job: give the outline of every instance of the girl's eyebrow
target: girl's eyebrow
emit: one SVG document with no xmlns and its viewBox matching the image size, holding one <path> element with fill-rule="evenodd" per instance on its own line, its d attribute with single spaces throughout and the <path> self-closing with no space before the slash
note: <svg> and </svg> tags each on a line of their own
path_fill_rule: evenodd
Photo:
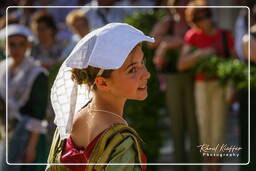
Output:
<svg viewBox="0 0 256 171">
<path fill-rule="evenodd" d="M 125 71 L 126 70 L 130 67 L 134 65 L 138 64 L 138 62 L 134 62 L 130 64 L 126 67 Z M 145 57 L 143 57 L 142 60 L 143 62 L 145 59 Z"/>
<path fill-rule="evenodd" d="M 125 71 L 126 70 L 130 67 L 138 63 L 136 62 L 134 62 L 130 64 L 126 67 Z"/>
</svg>

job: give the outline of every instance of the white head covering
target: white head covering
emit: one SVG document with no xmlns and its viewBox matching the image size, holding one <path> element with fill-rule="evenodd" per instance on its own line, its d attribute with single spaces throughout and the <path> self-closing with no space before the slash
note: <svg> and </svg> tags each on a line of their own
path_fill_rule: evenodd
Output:
<svg viewBox="0 0 256 171">
<path fill-rule="evenodd" d="M 0 30 L 0 39 L 5 39 L 7 37 L 14 35 L 21 35 L 27 37 L 29 41 L 33 41 L 34 39 L 33 35 L 29 29 L 25 26 L 17 24 L 11 24 L 9 25 L 4 28 Z M 8 26 L 8 30 L 7 28 Z"/>
<path fill-rule="evenodd" d="M 66 138 L 69 134 L 72 127 L 74 114 L 83 106 L 90 100 L 90 97 L 88 89 L 85 85 L 76 85 L 78 84 L 70 79 L 72 74 L 70 70 L 73 68 L 83 69 L 91 66 L 103 69 L 116 69 L 120 68 L 133 48 L 140 42 L 145 41 L 154 42 L 154 38 L 149 37 L 139 30 L 127 24 L 121 23 L 111 23 L 91 32 L 79 41 L 69 56 L 64 62 L 61 67 L 55 80 L 53 86 L 51 90 L 51 100 L 53 108 L 55 112 L 55 121 L 54 121 L 58 128 L 60 133 L 61 139 Z"/>
</svg>

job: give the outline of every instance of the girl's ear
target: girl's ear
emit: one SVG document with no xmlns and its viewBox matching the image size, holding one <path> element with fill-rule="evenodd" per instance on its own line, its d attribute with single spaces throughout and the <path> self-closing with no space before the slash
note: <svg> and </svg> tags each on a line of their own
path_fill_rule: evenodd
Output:
<svg viewBox="0 0 256 171">
<path fill-rule="evenodd" d="M 109 89 L 109 85 L 107 79 L 104 78 L 100 76 L 99 76 L 95 78 L 95 83 L 97 87 L 97 89 L 104 91 L 108 91 Z"/>
</svg>

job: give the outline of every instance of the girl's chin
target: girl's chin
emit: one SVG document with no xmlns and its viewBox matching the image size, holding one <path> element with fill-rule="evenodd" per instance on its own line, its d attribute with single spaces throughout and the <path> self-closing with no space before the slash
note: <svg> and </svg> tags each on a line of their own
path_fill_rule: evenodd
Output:
<svg viewBox="0 0 256 171">
<path fill-rule="evenodd" d="M 141 101 L 146 99 L 148 96 L 148 94 L 146 92 L 145 95 L 139 97 L 135 100 L 141 100 Z"/>
<path fill-rule="evenodd" d="M 148 93 L 147 90 L 143 90 L 145 91 L 138 91 L 136 94 L 136 95 L 128 97 L 127 99 L 132 100 L 140 100 L 140 101 L 144 100 L 148 97 Z"/>
</svg>

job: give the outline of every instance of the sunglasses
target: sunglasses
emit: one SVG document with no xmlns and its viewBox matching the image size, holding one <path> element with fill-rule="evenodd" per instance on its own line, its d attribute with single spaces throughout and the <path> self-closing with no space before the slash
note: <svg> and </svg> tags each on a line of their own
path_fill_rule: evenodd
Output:
<svg viewBox="0 0 256 171">
<path fill-rule="evenodd" d="M 206 19 L 210 19 L 212 16 L 212 14 L 210 10 L 202 10 L 204 11 L 200 11 L 200 12 L 195 18 L 194 16 L 193 22 L 198 22 Z"/>
</svg>

